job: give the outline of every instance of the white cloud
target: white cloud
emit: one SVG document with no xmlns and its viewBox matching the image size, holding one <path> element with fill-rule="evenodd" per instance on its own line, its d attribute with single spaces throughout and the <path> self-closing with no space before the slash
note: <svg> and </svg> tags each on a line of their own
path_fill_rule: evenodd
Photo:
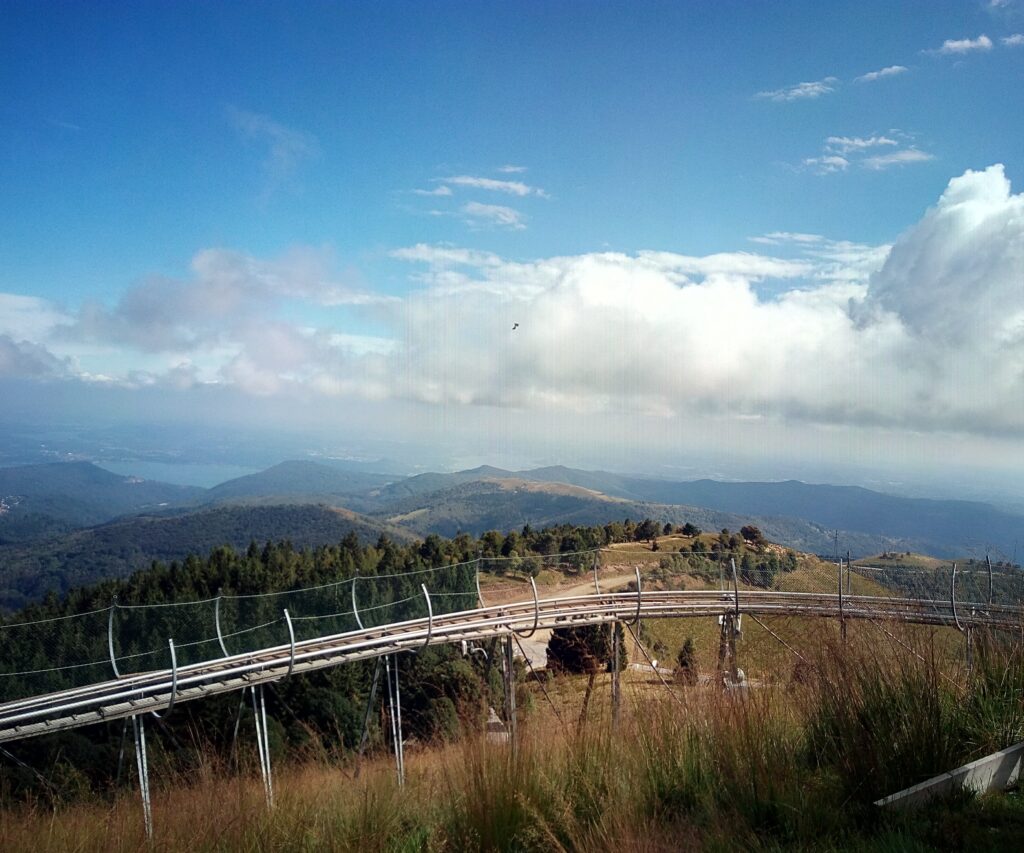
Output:
<svg viewBox="0 0 1024 853">
<path fill-rule="evenodd" d="M 420 244 L 396 250 L 392 257 L 415 265 L 414 289 L 399 301 L 356 290 L 328 275 L 317 251 L 267 261 L 216 249 L 197 254 L 189 279 L 144 281 L 111 307 L 84 310 L 72 332 L 117 355 L 102 363 L 92 353 L 76 366 L 55 332 L 46 340 L 0 332 L 0 373 L 40 379 L 75 375 L 91 383 L 132 387 L 218 385 L 257 395 L 319 400 L 323 395 L 555 412 L 561 415 L 643 413 L 683 421 L 708 415 L 726 421 L 755 418 L 782 424 L 870 425 L 917 431 L 1024 435 L 1024 251 L 1024 195 L 1014 195 L 1000 165 L 954 178 L 934 207 L 890 247 L 843 241 L 812 233 L 775 231 L 752 239 L 792 258 L 737 251 L 698 257 L 663 251 L 593 253 L 516 262 L 479 250 Z M 282 305 L 336 303 L 338 299 L 372 313 L 378 334 L 354 333 L 320 310 L 304 323 L 288 320 Z M 61 312 L 43 302 L 23 303 L 0 301 L 38 319 L 34 329 L 42 334 Z"/>
<path fill-rule="evenodd" d="M 759 92 L 756 96 L 778 102 L 787 102 L 797 100 L 814 99 L 834 91 L 839 81 L 836 77 L 830 76 L 817 81 L 802 82 L 795 85 L 778 89 Z"/>
<path fill-rule="evenodd" d="M 869 72 L 855 78 L 855 82 L 865 83 L 866 82 L 873 82 L 881 79 L 899 75 L 909 70 L 906 66 L 898 65 L 891 65 L 875 71 Z"/>
<path fill-rule="evenodd" d="M 240 325 L 262 319 L 283 301 L 294 300 L 324 307 L 376 305 L 390 298 L 361 289 L 330 275 L 330 255 L 322 250 L 295 249 L 276 259 L 264 260 L 222 249 L 206 249 L 196 254 L 191 262 L 192 276 L 186 280 L 154 276 L 128 289 L 111 309 L 95 301 L 84 305 L 73 320 L 62 328 L 61 335 L 66 341 L 123 345 L 143 351 L 183 353 L 215 346 L 230 338 Z"/>
<path fill-rule="evenodd" d="M 507 174 L 524 173 L 527 171 L 527 167 L 519 165 L 507 164 L 497 168 L 497 172 Z"/>
<path fill-rule="evenodd" d="M 71 316 L 48 301 L 39 298 L 9 293 L 0 293 L 0 334 L 35 340 L 43 339 L 57 326 L 71 321 Z"/>
<path fill-rule="evenodd" d="M 0 378 L 16 378 L 45 379 L 58 377 L 67 374 L 69 366 L 66 359 L 59 359 L 43 345 L 23 339 L 18 340 L 7 334 L 0 334 Z"/>
<path fill-rule="evenodd" d="M 884 136 L 858 137 L 849 137 L 831 136 L 826 139 L 827 147 L 843 155 L 876 147 L 887 146 L 895 146 L 899 144 L 897 140 Z"/>
<path fill-rule="evenodd" d="M 854 166 L 877 171 L 892 167 L 933 160 L 934 156 L 909 144 L 910 136 L 897 130 L 890 130 L 891 135 L 851 136 L 831 136 L 826 139 L 821 155 L 803 159 L 801 167 L 822 175 L 845 171 Z M 896 147 L 906 145 L 902 149 L 883 154 L 869 154 L 874 149 Z"/>
<path fill-rule="evenodd" d="M 485 177 L 465 175 L 458 175 L 438 180 L 447 184 L 509 194 L 520 197 L 532 195 L 543 197 L 547 196 L 544 190 L 530 186 L 520 181 L 499 180 Z"/>
<path fill-rule="evenodd" d="M 417 195 L 426 196 L 445 197 L 453 195 L 453 192 L 449 186 L 443 184 L 431 190 L 421 189 L 415 189 L 411 191 Z"/>
<path fill-rule="evenodd" d="M 1010 36 L 1001 38 L 1001 42 L 1004 46 L 1013 47 L 1024 46 L 1024 34 L 1014 34 Z"/>
<path fill-rule="evenodd" d="M 472 226 L 489 226 L 517 230 L 523 230 L 526 226 L 522 215 L 519 211 L 506 206 L 486 204 L 477 202 L 469 202 L 462 207 L 460 211 L 464 214 L 466 223 Z"/>
<path fill-rule="evenodd" d="M 940 55 L 961 55 L 976 51 L 987 51 L 992 49 L 993 44 L 990 38 L 986 35 L 982 34 L 977 39 L 961 39 L 957 40 L 949 39 L 943 42 L 941 47 L 928 52 Z"/>
<path fill-rule="evenodd" d="M 827 154 L 819 157 L 805 158 L 802 162 L 803 166 L 814 171 L 818 174 L 828 174 L 840 171 L 845 171 L 850 165 L 849 160 L 842 156 L 831 154 Z"/>
<path fill-rule="evenodd" d="M 301 165 L 319 155 L 319 144 L 315 137 L 308 133 L 287 127 L 265 115 L 230 107 L 228 111 L 228 119 L 243 138 L 265 149 L 264 170 L 267 183 L 265 195 L 271 193 L 292 179 Z"/>
<path fill-rule="evenodd" d="M 794 232 L 785 232 L 777 231 L 755 237 L 748 238 L 753 242 L 770 245 L 777 245 L 783 243 L 791 242 L 801 244 L 811 244 L 823 242 L 825 238 L 821 235 L 808 233 Z"/>
<path fill-rule="evenodd" d="M 864 168 L 877 171 L 899 166 L 930 161 L 934 159 L 934 155 L 915 148 L 908 148 L 881 155 L 877 155 L 865 158 L 862 162 Z"/>
<path fill-rule="evenodd" d="M 771 296 L 759 296 L 750 274 L 769 271 L 773 261 L 752 256 L 745 272 L 731 255 L 727 264 L 657 252 L 596 254 L 493 265 L 471 271 L 463 286 L 453 291 L 442 278 L 409 299 L 406 316 L 407 342 L 396 362 L 408 371 L 397 379 L 392 393 L 422 401 L 599 412 L 628 410 L 676 415 L 707 411 L 736 417 L 759 416 L 828 423 L 884 425 L 919 430 L 956 430 L 1019 435 L 1024 428 L 1024 408 L 1006 403 L 1024 398 L 1024 292 L 1019 285 L 1024 271 L 1024 196 L 1012 196 L 1000 166 L 954 179 L 936 207 L 889 249 L 799 234 L 792 240 L 782 231 L 765 238 L 799 247 L 814 274 L 796 288 Z"/>
<path fill-rule="evenodd" d="M 459 265 L 479 267 L 496 266 L 501 265 L 502 261 L 498 255 L 491 253 L 464 249 L 456 247 L 421 244 L 394 250 L 391 256 L 401 260 L 427 263 L 433 266 L 448 266 Z"/>
</svg>

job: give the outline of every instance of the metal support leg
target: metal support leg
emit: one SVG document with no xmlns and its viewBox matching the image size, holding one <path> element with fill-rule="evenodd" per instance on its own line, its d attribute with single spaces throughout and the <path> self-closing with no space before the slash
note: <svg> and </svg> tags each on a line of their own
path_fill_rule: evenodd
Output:
<svg viewBox="0 0 1024 853">
<path fill-rule="evenodd" d="M 391 656 L 387 655 L 385 661 L 386 677 L 387 681 L 391 731 L 396 763 L 396 770 L 399 786 L 404 785 L 404 777 L 403 758 L 401 744 L 400 713 L 400 704 L 396 703 L 397 693 L 397 666 L 394 675 L 395 688 L 392 683 L 392 675 Z"/>
<path fill-rule="evenodd" d="M 140 716 L 131 717 L 133 729 L 138 776 L 143 806 L 144 821 L 147 840 L 152 842 L 153 830 L 151 804 L 148 773 L 148 766 L 144 726 L 144 718 Z"/>
<path fill-rule="evenodd" d="M 733 685 L 739 685 L 738 661 L 736 648 L 737 626 L 736 618 L 731 618 L 729 626 L 729 657 L 730 661 L 729 672 L 730 678 Z"/>
<path fill-rule="evenodd" d="M 394 677 L 395 700 L 396 714 L 397 746 L 399 763 L 400 785 L 404 785 L 405 777 L 404 754 L 404 738 L 402 728 L 402 718 L 398 664 L 395 660 Z"/>
<path fill-rule="evenodd" d="M 730 612 L 722 615 L 718 662 L 720 680 L 723 687 L 738 684 L 738 676 L 736 646 L 736 628 L 734 614 Z"/>
<path fill-rule="evenodd" d="M 123 722 L 122 733 L 120 743 L 115 788 L 120 785 L 123 769 L 126 746 L 127 731 L 129 719 L 125 718 Z"/>
<path fill-rule="evenodd" d="M 356 766 L 354 775 L 357 779 L 360 772 L 362 759 L 369 741 L 369 724 L 377 692 L 381 667 L 381 658 L 377 657 L 372 682 L 365 713 L 361 736 L 358 748 Z"/>
<path fill-rule="evenodd" d="M 507 635 L 505 639 L 504 672 L 505 691 L 506 721 L 510 742 L 516 744 L 517 726 L 513 641 L 512 635 Z"/>
<path fill-rule="evenodd" d="M 268 807 L 273 807 L 273 793 L 270 760 L 269 743 L 264 694 L 262 685 L 251 688 L 256 730 L 257 746 L 259 756 L 261 775 Z"/>
<path fill-rule="evenodd" d="M 974 654 L 973 645 L 974 647 L 973 636 L 974 631 L 972 626 L 968 626 L 965 633 L 966 635 L 966 645 L 965 652 L 967 673 L 969 677 L 973 672 L 973 662 Z"/>
<path fill-rule="evenodd" d="M 613 622 L 610 627 L 612 632 L 611 681 L 612 705 L 612 721 L 613 729 L 617 729 L 619 725 L 621 706 L 620 663 L 620 650 L 619 627 L 618 622 Z"/>
</svg>

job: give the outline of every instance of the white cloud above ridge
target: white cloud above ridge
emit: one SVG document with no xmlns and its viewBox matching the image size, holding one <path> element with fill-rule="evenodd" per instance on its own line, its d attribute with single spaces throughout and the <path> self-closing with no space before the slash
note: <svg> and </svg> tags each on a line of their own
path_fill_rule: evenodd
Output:
<svg viewBox="0 0 1024 853">
<path fill-rule="evenodd" d="M 953 179 L 935 206 L 891 246 L 870 246 L 811 233 L 778 231 L 751 238 L 789 258 L 734 251 L 699 257 L 664 251 L 606 252 L 514 262 L 490 252 L 453 246 L 418 244 L 393 250 L 393 259 L 410 264 L 417 287 L 399 300 L 344 287 L 324 271 L 323 259 L 263 261 L 217 250 L 197 254 L 192 280 L 174 286 L 145 282 L 96 319 L 83 313 L 77 330 L 120 350 L 122 370 L 85 359 L 80 367 L 66 361 L 76 342 L 59 334 L 61 311 L 41 302 L 18 308 L 50 313 L 56 329 L 47 338 L 0 341 L 7 370 L 38 378 L 75 371 L 84 380 L 132 387 L 218 385 L 258 396 L 321 395 L 440 404 L 600 413 L 638 411 L 664 418 L 691 414 L 917 430 L 1024 436 L 1024 408 L 1006 403 L 1024 399 L 1024 195 L 1014 195 L 1000 165 Z M 351 310 L 367 312 L 382 330 L 378 336 L 357 333 L 325 316 L 310 324 L 284 321 L 276 308 L 281 298 L 322 305 L 344 296 Z"/>
<path fill-rule="evenodd" d="M 838 78 L 830 75 L 820 80 L 803 82 L 794 85 L 773 90 L 767 90 L 756 93 L 758 98 L 766 99 L 776 102 L 788 102 L 815 99 L 827 94 L 834 92 L 839 82 Z"/>
<path fill-rule="evenodd" d="M 1024 410 L 1004 404 L 1024 396 L 1024 295 L 1020 289 L 1024 197 L 1011 195 L 1001 166 L 955 178 L 937 205 L 890 249 L 778 232 L 763 239 L 800 246 L 818 262 L 819 284 L 794 288 L 771 300 L 760 299 L 747 276 L 702 264 L 702 282 L 675 275 L 696 268 L 668 253 L 647 252 L 632 256 L 610 253 L 486 267 L 459 293 L 427 290 L 410 301 L 416 329 L 436 329 L 457 298 L 464 338 L 414 338 L 418 369 L 402 393 L 425 402 L 521 406 L 560 405 L 594 411 L 629 404 L 672 415 L 697 410 L 744 416 L 757 414 L 811 421 L 1020 435 L 1024 428 Z M 976 334 L 997 317 L 995 336 Z M 457 350 L 459 368 L 444 365 Z M 934 298 L 933 280 L 944 288 L 940 299 Z M 986 261 L 965 276 L 973 258 Z M 971 311 L 960 309 L 982 292 Z"/>
<path fill-rule="evenodd" d="M 874 82 L 878 80 L 895 76 L 905 73 L 909 70 L 906 66 L 900 65 L 891 65 L 878 70 L 866 73 L 855 78 L 854 82 L 861 83 Z"/>
</svg>

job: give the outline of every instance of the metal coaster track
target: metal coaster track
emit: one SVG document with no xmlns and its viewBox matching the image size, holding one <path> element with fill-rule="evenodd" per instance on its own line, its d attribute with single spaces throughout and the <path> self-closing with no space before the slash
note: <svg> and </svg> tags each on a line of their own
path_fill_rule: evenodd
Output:
<svg viewBox="0 0 1024 853">
<path fill-rule="evenodd" d="M 694 618 L 746 613 L 756 616 L 792 616 L 899 621 L 906 623 L 967 628 L 1020 629 L 1024 624 L 1024 607 L 974 604 L 968 613 L 958 612 L 954 600 L 913 599 L 806 592 L 672 590 L 638 590 L 631 592 L 589 594 L 520 601 L 437 615 L 275 646 L 180 667 L 124 676 L 111 680 L 0 704 L 0 744 L 146 713 L 166 711 L 173 705 L 269 683 L 290 675 L 437 645 L 547 629 L 648 618 Z"/>
</svg>

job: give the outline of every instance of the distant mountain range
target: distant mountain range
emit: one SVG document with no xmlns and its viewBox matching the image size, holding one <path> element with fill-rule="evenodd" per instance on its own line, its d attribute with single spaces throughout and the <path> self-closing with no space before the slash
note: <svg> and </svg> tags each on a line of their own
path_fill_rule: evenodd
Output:
<svg viewBox="0 0 1024 853">
<path fill-rule="evenodd" d="M 564 523 L 597 525 L 617 520 L 650 518 L 679 525 L 688 521 L 706 530 L 755 524 L 772 540 L 807 552 L 832 553 L 837 530 L 840 550 L 862 555 L 883 550 L 911 550 L 946 557 L 991 550 L 1011 554 L 1018 538 L 1024 539 L 1024 518 L 978 502 L 901 498 L 856 487 L 806 484 L 798 481 L 730 483 L 707 480 L 683 482 L 557 467 L 514 472 L 487 466 L 454 473 L 426 473 L 407 478 L 311 461 L 287 461 L 258 473 L 231 480 L 209 489 L 171 485 L 112 474 L 88 462 L 59 463 L 0 469 L 0 608 L 109 575 L 122 575 L 153 560 L 174 560 L 224 544 L 244 549 L 249 543 L 288 538 L 301 547 L 335 541 L 354 531 L 366 540 L 385 534 L 395 539 L 499 530 Z"/>
</svg>

